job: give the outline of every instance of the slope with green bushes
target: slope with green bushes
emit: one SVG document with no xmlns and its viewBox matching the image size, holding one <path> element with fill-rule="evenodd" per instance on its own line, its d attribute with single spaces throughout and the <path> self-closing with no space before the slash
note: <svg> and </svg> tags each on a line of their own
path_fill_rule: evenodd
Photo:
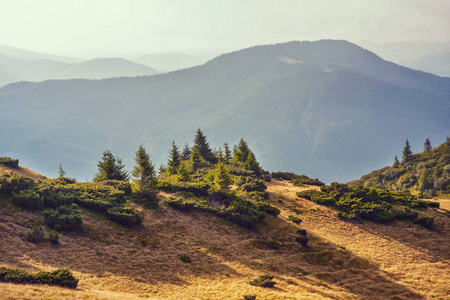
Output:
<svg viewBox="0 0 450 300">
<path fill-rule="evenodd" d="M 351 186 L 361 185 L 391 190 L 392 191 L 408 191 L 419 196 L 425 198 L 442 194 L 448 194 L 450 191 L 450 140 L 430 150 L 426 150 L 421 153 L 412 154 L 408 160 L 377 170 L 363 176 L 358 180 L 348 182 Z"/>
</svg>

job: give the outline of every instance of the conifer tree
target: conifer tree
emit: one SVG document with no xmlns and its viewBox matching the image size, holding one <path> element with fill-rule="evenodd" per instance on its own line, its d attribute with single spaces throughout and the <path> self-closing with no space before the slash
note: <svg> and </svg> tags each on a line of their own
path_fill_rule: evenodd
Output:
<svg viewBox="0 0 450 300">
<path fill-rule="evenodd" d="M 229 148 L 228 143 L 224 143 L 224 159 L 225 163 L 226 163 L 230 162 L 232 158 L 232 154 Z"/>
<path fill-rule="evenodd" d="M 225 166 L 221 163 L 217 163 L 214 179 L 214 182 L 216 186 L 219 190 L 227 190 L 231 184 L 232 182 L 231 177 L 228 171 Z"/>
<path fill-rule="evenodd" d="M 63 169 L 61 164 L 60 162 L 59 169 L 59 178 L 64 178 L 66 174 L 66 173 Z"/>
<path fill-rule="evenodd" d="M 393 166 L 394 168 L 398 168 L 400 165 L 400 163 L 397 157 L 398 156 L 395 156 Z"/>
<path fill-rule="evenodd" d="M 220 146 L 219 149 L 217 152 L 216 156 L 219 163 L 223 163 L 224 161 L 224 155 L 222 150 Z"/>
<path fill-rule="evenodd" d="M 95 175 L 94 182 L 97 182 L 105 180 L 111 180 L 128 181 L 128 173 L 124 170 L 124 166 L 121 159 L 114 156 L 107 148 L 103 153 L 102 160 L 98 162 L 97 167 L 98 165 L 98 171 Z"/>
<path fill-rule="evenodd" d="M 237 162 L 241 162 L 245 163 L 247 160 L 250 150 L 246 142 L 241 138 L 241 139 L 238 145 L 234 147 L 233 154 L 233 160 Z"/>
<path fill-rule="evenodd" d="M 141 190 L 147 188 L 153 187 L 156 183 L 156 175 L 155 171 L 154 166 L 151 161 L 150 158 L 142 144 L 141 144 L 135 154 L 135 158 L 134 159 L 136 164 L 132 172 L 133 181 L 138 185 Z"/>
<path fill-rule="evenodd" d="M 199 168 L 201 160 L 201 157 L 199 152 L 197 148 L 193 147 L 191 153 L 190 161 L 191 163 L 192 168 L 192 172 L 194 172 Z"/>
<path fill-rule="evenodd" d="M 431 151 L 432 149 L 431 143 L 429 139 L 430 138 L 427 138 L 424 144 L 424 151 Z"/>
<path fill-rule="evenodd" d="M 186 167 L 184 162 L 182 162 L 179 167 L 178 172 L 178 174 L 177 181 L 182 182 L 186 182 L 191 180 L 190 175 L 188 170 Z"/>
<path fill-rule="evenodd" d="M 262 170 L 253 153 L 254 152 L 249 151 L 246 162 L 245 163 L 245 167 L 250 170 L 254 171 L 254 172 L 257 176 L 261 176 L 262 172 Z"/>
<path fill-rule="evenodd" d="M 188 145 L 187 143 L 186 143 L 181 154 L 181 158 L 186 161 L 190 159 L 190 154 L 191 150 Z"/>
<path fill-rule="evenodd" d="M 172 143 L 172 148 L 169 152 L 169 155 L 168 166 L 167 170 L 169 174 L 173 175 L 177 174 L 178 167 L 180 166 L 180 154 L 176 145 L 174 141 Z"/>
<path fill-rule="evenodd" d="M 202 157 L 207 161 L 211 163 L 216 163 L 217 159 L 213 153 L 208 142 L 207 141 L 206 137 L 203 133 L 200 128 L 196 131 L 196 136 L 195 136 L 193 148 L 197 149 L 201 157 Z"/>
<path fill-rule="evenodd" d="M 403 162 L 406 162 L 410 160 L 412 153 L 408 139 L 407 138 L 403 152 L 402 159 Z"/>
</svg>

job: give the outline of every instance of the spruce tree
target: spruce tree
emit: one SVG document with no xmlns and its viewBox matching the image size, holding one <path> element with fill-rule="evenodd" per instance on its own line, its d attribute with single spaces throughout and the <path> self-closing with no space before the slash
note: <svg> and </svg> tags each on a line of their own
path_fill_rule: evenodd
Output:
<svg viewBox="0 0 450 300">
<path fill-rule="evenodd" d="M 403 162 L 406 162 L 410 160 L 412 153 L 408 139 L 407 138 L 403 152 L 402 159 Z"/>
<path fill-rule="evenodd" d="M 257 176 L 261 176 L 262 172 L 262 169 L 256 159 L 253 153 L 254 152 L 249 151 L 246 162 L 245 163 L 245 167 L 250 170 L 254 171 L 254 172 Z"/>
<path fill-rule="evenodd" d="M 192 168 L 192 172 L 195 172 L 200 166 L 201 161 L 201 157 L 199 151 L 196 149 L 198 148 L 193 147 L 191 153 L 191 154 L 190 160 Z"/>
<path fill-rule="evenodd" d="M 225 163 L 226 163 L 230 162 L 232 158 L 232 154 L 230 149 L 229 148 L 228 143 L 224 143 L 224 159 Z"/>
<path fill-rule="evenodd" d="M 203 133 L 200 128 L 196 131 L 196 135 L 194 139 L 194 143 L 193 148 L 196 148 L 201 156 L 202 157 L 207 161 L 211 163 L 217 163 L 217 159 L 213 153 L 208 142 L 207 141 L 206 137 Z"/>
<path fill-rule="evenodd" d="M 180 166 L 180 154 L 176 145 L 174 141 L 172 143 L 172 148 L 169 152 L 169 155 L 168 166 L 167 170 L 169 174 L 173 175 L 177 174 L 178 167 Z"/>
<path fill-rule="evenodd" d="M 136 164 L 132 172 L 133 181 L 138 185 L 141 190 L 152 187 L 156 184 L 156 175 L 155 171 L 154 166 L 151 161 L 150 158 L 142 144 L 141 144 L 135 154 L 135 158 L 134 159 Z"/>
<path fill-rule="evenodd" d="M 431 151 L 432 149 L 432 148 L 429 138 L 427 138 L 424 144 L 424 151 Z"/>
<path fill-rule="evenodd" d="M 178 172 L 178 174 L 177 181 L 182 182 L 187 182 L 191 180 L 189 172 L 187 168 L 186 167 L 184 162 L 182 162 L 179 167 Z"/>
<path fill-rule="evenodd" d="M 66 174 L 66 173 L 63 169 L 61 164 L 60 162 L 59 169 L 59 178 L 64 178 Z"/>
<path fill-rule="evenodd" d="M 114 156 L 107 148 L 103 153 L 102 160 L 98 162 L 97 167 L 98 165 L 98 171 L 95 175 L 93 182 L 97 182 L 105 180 L 111 180 L 128 181 L 128 173 L 124 170 L 124 166 L 121 159 Z"/>
<path fill-rule="evenodd" d="M 394 168 L 398 168 L 400 165 L 400 163 L 397 157 L 398 156 L 395 156 L 393 166 Z"/>
<path fill-rule="evenodd" d="M 190 159 L 190 154 L 191 150 L 188 145 L 187 143 L 186 143 L 181 154 L 181 158 L 186 161 Z"/>
<path fill-rule="evenodd" d="M 238 145 L 237 146 L 235 145 L 233 152 L 233 160 L 236 162 L 241 162 L 245 163 L 247 160 L 250 150 L 246 142 L 241 138 L 241 139 Z"/>
<path fill-rule="evenodd" d="M 216 167 L 214 179 L 214 182 L 216 186 L 219 190 L 228 190 L 232 182 L 231 176 L 226 168 L 222 163 L 218 163 Z"/>
<path fill-rule="evenodd" d="M 222 150 L 220 146 L 219 149 L 217 152 L 216 156 L 219 163 L 223 163 L 224 161 L 224 155 Z"/>
</svg>

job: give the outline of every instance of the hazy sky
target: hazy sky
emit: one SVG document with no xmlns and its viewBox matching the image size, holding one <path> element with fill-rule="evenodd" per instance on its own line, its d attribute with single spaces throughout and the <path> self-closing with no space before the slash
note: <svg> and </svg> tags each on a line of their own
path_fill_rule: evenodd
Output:
<svg viewBox="0 0 450 300">
<path fill-rule="evenodd" d="M 354 42 L 365 40 L 380 42 L 407 41 L 425 40 L 430 41 L 450 41 L 450 0 L 300 0 L 296 1 L 284 0 L 222 0 L 122 0 L 0 0 L 0 43 L 30 50 L 55 54 L 69 54 L 82 53 L 96 55 L 108 55 L 134 53 L 148 53 L 212 49 L 216 48 L 230 50 L 260 44 L 283 42 L 292 40 L 345 39 Z"/>
</svg>

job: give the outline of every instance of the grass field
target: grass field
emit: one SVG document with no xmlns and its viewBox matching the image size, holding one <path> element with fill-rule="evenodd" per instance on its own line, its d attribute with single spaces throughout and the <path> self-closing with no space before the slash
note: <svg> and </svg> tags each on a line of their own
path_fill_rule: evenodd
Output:
<svg viewBox="0 0 450 300">
<path fill-rule="evenodd" d="M 82 231 L 59 235 L 60 245 L 43 242 L 36 245 L 26 241 L 24 237 L 41 221 L 39 215 L 16 208 L 6 199 L 0 199 L 0 265 L 33 271 L 69 268 L 80 281 L 76 290 L 57 287 L 0 283 L 0 299 L 7 299 L 244 299 L 242 295 L 254 295 L 261 299 L 447 299 L 450 294 L 450 254 L 449 217 L 445 211 L 428 209 L 427 214 L 435 216 L 435 230 L 431 231 L 410 222 L 397 221 L 389 225 L 381 225 L 370 222 L 340 221 L 333 210 L 296 197 L 295 192 L 304 188 L 293 186 L 289 183 L 274 180 L 268 185 L 269 203 L 280 208 L 281 214 L 277 217 L 269 216 L 254 229 L 248 230 L 210 215 L 196 212 L 182 213 L 162 205 L 156 210 L 145 210 L 145 219 L 141 226 L 130 229 L 115 224 L 98 214 L 82 209 L 84 224 Z M 266 273 L 272 274 L 276 283 L 275 288 L 263 288 L 248 284 L 249 280 Z M 294 241 L 299 228 L 307 229 L 309 240 L 307 249 Z M 278 241 L 281 246 L 278 250 L 267 249 L 263 241 Z M 298 226 L 288 220 L 288 215 L 294 215 L 304 220 Z M 181 254 L 189 256 L 193 262 L 187 263 L 180 259 Z"/>
</svg>

